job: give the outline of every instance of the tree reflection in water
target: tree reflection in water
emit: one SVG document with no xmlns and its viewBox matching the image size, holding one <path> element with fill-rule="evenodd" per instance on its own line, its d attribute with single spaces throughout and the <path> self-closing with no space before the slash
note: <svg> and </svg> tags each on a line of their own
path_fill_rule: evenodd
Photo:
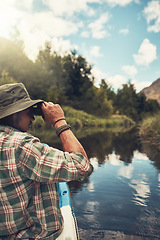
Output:
<svg viewBox="0 0 160 240">
<path fill-rule="evenodd" d="M 93 239 L 99 230 L 106 236 L 102 239 L 132 239 L 132 234 L 135 239 L 158 239 L 155 237 L 159 236 L 159 201 L 158 201 L 160 181 L 160 173 L 158 176 L 156 169 L 160 169 L 160 152 L 155 151 L 152 147 L 140 142 L 136 128 L 130 131 L 125 133 L 103 132 L 94 134 L 81 139 L 80 140 L 86 151 L 92 163 L 93 161 L 96 167 L 91 177 L 82 183 L 76 182 L 69 183 L 80 229 L 82 239 Z M 124 236 L 111 237 L 113 235 L 118 233 Z M 109 235 L 111 233 L 110 238 L 105 238 Z M 150 160 L 154 161 L 152 165 Z M 144 153 L 147 153 L 148 158 Z M 131 236 L 127 238 L 126 236 Z"/>
<path fill-rule="evenodd" d="M 94 170 L 90 177 L 83 182 L 74 181 L 69 183 L 77 219 L 81 234 L 81 239 L 94 239 L 92 238 L 103 239 L 158 239 L 160 226 L 159 208 L 160 184 L 160 161 L 160 153 L 148 144 L 140 142 L 137 129 L 133 129 L 127 132 L 117 132 L 107 131 L 91 134 L 91 130 L 85 137 L 80 138 L 76 132 L 75 133 L 85 149 L 91 162 L 94 163 Z M 45 137 L 42 141 L 47 143 L 51 146 L 62 149 L 61 142 L 57 142 L 57 136 L 45 132 Z M 134 238 L 125 238 L 125 236 L 131 236 L 134 235 Z M 148 238 L 140 238 L 143 236 Z"/>
<path fill-rule="evenodd" d="M 154 166 L 159 170 L 160 170 L 160 150 L 158 149 L 154 146 L 149 144 L 150 143 L 143 142 L 142 145 L 142 149 L 145 154 L 146 152 L 146 154 L 149 158 L 149 159 L 153 161 Z"/>
<path fill-rule="evenodd" d="M 98 161 L 99 164 L 103 164 L 107 155 L 116 152 L 114 153 L 120 156 L 120 160 L 124 161 L 126 163 L 131 163 L 134 151 L 138 149 L 139 151 L 141 148 L 141 144 L 139 140 L 138 142 L 138 136 L 137 131 L 134 127 L 133 129 L 127 132 L 121 132 L 115 133 L 111 131 L 109 131 L 93 134 L 95 135 L 86 136 L 85 138 L 81 139 L 80 140 L 85 149 L 86 150 L 89 157 L 90 158 L 96 157 Z"/>
<path fill-rule="evenodd" d="M 118 155 L 120 160 L 125 162 L 125 164 L 128 164 L 132 162 L 133 155 L 134 151 L 138 149 L 140 152 L 141 146 L 138 136 L 137 130 L 138 129 L 134 128 L 127 132 L 117 132 L 107 131 L 96 133 L 92 135 L 87 136 L 81 139 L 80 140 L 86 151 L 89 158 L 90 159 L 91 159 L 95 158 L 98 162 L 99 166 L 103 164 L 106 160 L 106 157 L 114 152 L 117 156 Z M 89 180 L 90 179 L 85 179 L 82 183 L 77 181 L 70 182 L 69 184 L 71 191 L 73 194 L 78 192 L 82 190 L 82 188 L 86 186 Z M 59 147 L 60 149 L 60 146 L 56 146 Z"/>
</svg>

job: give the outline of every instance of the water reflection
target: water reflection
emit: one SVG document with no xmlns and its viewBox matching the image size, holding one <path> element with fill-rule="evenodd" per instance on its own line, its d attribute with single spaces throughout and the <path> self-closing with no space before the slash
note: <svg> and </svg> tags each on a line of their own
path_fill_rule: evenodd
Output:
<svg viewBox="0 0 160 240">
<path fill-rule="evenodd" d="M 89 158 L 94 158 L 98 159 L 98 163 L 101 164 L 105 163 L 106 158 L 109 154 L 113 154 L 113 151 L 118 157 L 119 155 L 119 159 L 127 163 L 128 163 L 132 162 L 133 154 L 135 150 L 140 149 L 141 145 L 137 140 L 138 138 L 137 139 L 136 129 L 132 129 L 131 131 L 123 133 L 116 133 L 109 131 L 94 134 L 81 139 L 80 140 L 85 147 L 87 151 Z"/>
<path fill-rule="evenodd" d="M 159 207 L 160 187 L 160 153 L 155 149 L 146 143 L 140 143 L 136 129 L 132 129 L 131 131 L 124 133 L 103 132 L 94 134 L 81 138 L 80 141 L 86 150 L 89 157 L 90 161 L 94 167 L 94 170 L 90 177 L 82 183 L 76 181 L 69 183 L 72 195 L 73 204 L 78 222 L 79 229 L 83 229 L 83 233 L 87 233 L 80 239 L 93 239 L 102 236 L 105 240 L 104 236 L 108 236 L 108 231 L 118 232 L 117 238 L 109 238 L 112 239 L 131 239 L 129 238 L 125 238 L 125 235 L 133 235 L 142 236 L 146 239 L 160 239 L 160 211 Z M 54 143 L 54 147 L 61 147 L 60 143 Z"/>
<path fill-rule="evenodd" d="M 142 146 L 142 150 L 145 154 L 146 153 L 150 160 L 152 160 L 155 167 L 160 170 L 160 150 L 159 150 L 155 147 L 152 145 L 152 147 L 149 143 L 143 142 Z"/>
<path fill-rule="evenodd" d="M 130 184 L 131 187 L 136 190 L 135 194 L 133 195 L 135 196 L 134 199 L 136 205 L 147 206 L 147 198 L 149 198 L 150 194 L 150 187 L 148 183 L 147 182 L 147 177 L 145 175 L 141 175 L 140 179 L 136 180 L 132 180 Z"/>
<path fill-rule="evenodd" d="M 125 165 L 121 166 L 121 168 L 119 170 L 118 175 L 124 177 L 128 179 L 131 179 L 132 177 L 133 172 L 134 168 L 132 165 Z"/>
<path fill-rule="evenodd" d="M 105 236 L 105 231 L 114 231 L 127 235 L 136 235 L 145 237 L 148 239 L 159 239 L 160 233 L 160 212 L 159 207 L 160 185 L 160 177 L 158 159 L 158 153 L 154 153 L 154 159 L 149 159 L 152 155 L 151 148 L 145 147 L 149 151 L 148 154 L 144 153 L 144 146 L 137 137 L 137 132 L 133 130 L 130 132 L 117 134 L 109 132 L 98 133 L 88 137 L 81 139 L 81 141 L 87 151 L 91 162 L 94 167 L 94 171 L 88 180 L 83 183 L 74 182 L 70 183 L 75 210 L 78 222 L 79 228 L 87 231 L 85 238 L 93 239 L 93 233 L 91 238 L 89 238 L 90 232 L 101 230 Z"/>
</svg>

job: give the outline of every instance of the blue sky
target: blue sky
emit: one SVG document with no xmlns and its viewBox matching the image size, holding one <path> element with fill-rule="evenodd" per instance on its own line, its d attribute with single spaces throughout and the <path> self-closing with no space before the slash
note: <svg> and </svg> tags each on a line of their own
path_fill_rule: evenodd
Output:
<svg viewBox="0 0 160 240">
<path fill-rule="evenodd" d="M 160 0 L 57 0 L 0 0 L 0 35 L 9 39 L 15 25 L 19 31 L 21 39 L 25 42 L 25 51 L 29 58 L 33 60 L 35 59 L 40 47 L 43 48 L 46 41 L 50 41 L 54 49 L 63 55 L 71 49 L 76 49 L 79 54 L 85 57 L 88 63 L 93 65 L 92 71 L 95 78 L 95 85 L 99 86 L 100 81 L 103 77 L 108 84 L 112 86 L 115 90 L 122 87 L 122 84 L 127 83 L 129 79 L 135 86 L 138 92 L 149 85 L 160 77 Z"/>
</svg>

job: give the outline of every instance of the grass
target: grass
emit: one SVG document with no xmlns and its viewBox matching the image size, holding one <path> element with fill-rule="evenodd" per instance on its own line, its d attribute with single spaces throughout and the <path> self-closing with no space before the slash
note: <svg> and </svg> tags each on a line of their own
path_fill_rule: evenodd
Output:
<svg viewBox="0 0 160 240">
<path fill-rule="evenodd" d="M 148 117 L 144 119 L 140 125 L 140 128 L 139 133 L 142 140 L 142 141 L 149 142 L 153 145 L 160 149 L 160 112 L 158 112 L 158 113 L 152 116 L 148 116 Z"/>
<path fill-rule="evenodd" d="M 107 118 L 102 118 L 91 115 L 83 111 L 73 109 L 73 108 L 67 106 L 63 108 L 66 118 L 67 122 L 72 126 L 77 129 L 86 128 L 84 127 L 90 128 L 94 127 L 95 128 L 113 128 L 118 126 L 119 127 L 129 127 L 135 123 L 130 119 L 128 117 L 120 115 L 112 115 L 111 117 Z"/>
<path fill-rule="evenodd" d="M 70 125 L 76 129 L 79 129 L 87 127 L 88 128 L 93 128 L 91 127 L 98 128 L 107 128 L 112 127 L 110 128 L 119 127 L 124 127 L 126 128 L 134 125 L 134 123 L 132 120 L 125 116 L 121 115 L 113 115 L 109 118 L 100 118 L 86 113 L 86 112 L 78 110 L 76 110 L 70 107 L 63 107 L 64 113 L 65 113 L 65 117 L 67 121 Z M 41 117 L 36 117 L 36 121 L 34 122 L 33 127 L 37 129 L 45 127 L 45 125 L 46 125 Z M 46 127 L 49 128 L 49 127 L 50 126 Z"/>
<path fill-rule="evenodd" d="M 104 119 L 104 118 L 95 117 L 95 116 L 88 114 L 83 111 L 79 111 L 74 109 L 70 107 L 63 107 L 63 108 L 65 115 L 66 121 L 70 124 L 75 135 L 80 139 L 88 135 L 94 134 L 94 133 L 108 130 L 116 132 L 120 132 L 128 130 L 132 127 L 134 126 L 134 122 L 132 120 L 125 116 L 119 115 L 114 115 L 109 118 Z M 30 131 L 33 135 L 38 137 L 41 141 L 46 142 L 49 144 L 54 142 L 56 143 L 61 141 L 57 139 L 56 132 L 53 126 L 48 125 L 43 121 L 42 117 L 37 116 Z"/>
</svg>

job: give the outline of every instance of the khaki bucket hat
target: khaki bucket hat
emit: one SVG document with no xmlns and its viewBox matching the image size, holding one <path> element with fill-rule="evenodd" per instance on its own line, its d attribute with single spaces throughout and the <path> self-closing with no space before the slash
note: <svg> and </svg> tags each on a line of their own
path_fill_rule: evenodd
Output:
<svg viewBox="0 0 160 240">
<path fill-rule="evenodd" d="M 15 113 L 19 112 L 28 108 L 39 103 L 41 103 L 44 101 L 42 100 L 31 100 L 30 96 L 25 87 L 22 83 L 16 83 L 14 84 L 9 84 L 1 85 L 0 88 L 0 119 L 1 119 Z"/>
</svg>

